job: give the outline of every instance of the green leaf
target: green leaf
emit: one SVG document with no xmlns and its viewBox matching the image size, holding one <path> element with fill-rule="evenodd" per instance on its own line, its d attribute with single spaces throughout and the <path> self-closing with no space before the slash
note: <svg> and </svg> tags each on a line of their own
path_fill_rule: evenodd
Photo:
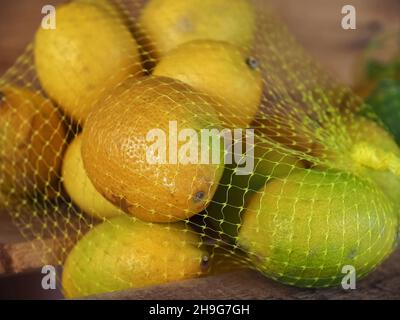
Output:
<svg viewBox="0 0 400 320">
<path fill-rule="evenodd" d="M 370 96 L 367 98 L 366 103 L 370 105 L 395 138 L 397 143 L 400 145 L 400 81 L 393 79 L 384 79 L 379 82 L 377 86 Z"/>
</svg>

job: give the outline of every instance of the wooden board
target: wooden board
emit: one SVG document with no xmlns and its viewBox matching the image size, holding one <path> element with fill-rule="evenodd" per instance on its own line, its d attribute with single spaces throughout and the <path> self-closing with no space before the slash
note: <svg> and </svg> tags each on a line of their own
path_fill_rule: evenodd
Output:
<svg viewBox="0 0 400 320">
<path fill-rule="evenodd" d="M 271 0 L 265 2 L 270 2 L 282 16 L 298 39 L 313 56 L 335 76 L 345 83 L 352 84 L 355 65 L 357 59 L 369 42 L 377 33 L 400 29 L 400 0 L 352 0 L 351 3 L 357 8 L 357 30 L 346 31 L 340 28 L 342 6 L 351 2 L 344 0 Z M 305 290 L 287 287 L 266 279 L 254 271 L 244 271 L 218 276 L 184 281 L 155 287 L 103 295 L 95 298 L 163 299 L 210 298 L 235 299 L 278 299 L 289 298 L 293 299 L 336 298 L 399 298 L 400 288 L 400 253 L 396 252 L 381 268 L 359 283 L 358 290 L 347 292 L 339 289 L 319 290 Z M 46 4 L 57 4 L 66 1 L 60 0 L 19 0 L 2 3 L 0 13 L 0 74 L 10 67 L 32 38 L 42 16 L 41 7 Z M 0 274 L 18 273 L 40 267 L 46 262 L 52 264 L 56 263 L 53 256 L 46 256 L 44 248 L 50 246 L 55 251 L 59 250 L 59 243 L 50 238 L 40 241 L 23 238 L 5 215 L 0 215 Z"/>
<path fill-rule="evenodd" d="M 55 264 L 55 259 L 49 256 L 46 258 L 45 254 L 46 250 L 44 249 L 55 247 L 55 241 L 50 239 L 46 239 L 43 241 L 25 239 L 20 233 L 13 223 L 8 215 L 3 212 L 0 215 L 0 275 L 18 273 L 41 267 L 46 263 Z"/>
<path fill-rule="evenodd" d="M 63 233 L 46 233 L 43 229 L 39 221 L 38 223 L 32 222 L 32 226 L 24 237 L 15 225 L 10 216 L 5 212 L 0 211 L 0 276 L 15 274 L 31 271 L 39 268 L 40 269 L 45 265 L 49 264 L 55 266 L 60 265 L 63 257 L 63 250 L 69 250 L 73 244 L 72 239 L 77 237 L 76 231 L 71 231 L 69 233 L 67 228 Z M 80 228 L 84 234 L 85 225 L 79 222 L 79 218 L 71 217 L 70 222 L 70 228 Z M 60 218 L 57 220 L 61 226 L 64 220 Z M 40 235 L 40 238 L 34 238 L 35 234 Z M 57 214 L 54 214 L 53 220 L 57 219 Z"/>
</svg>

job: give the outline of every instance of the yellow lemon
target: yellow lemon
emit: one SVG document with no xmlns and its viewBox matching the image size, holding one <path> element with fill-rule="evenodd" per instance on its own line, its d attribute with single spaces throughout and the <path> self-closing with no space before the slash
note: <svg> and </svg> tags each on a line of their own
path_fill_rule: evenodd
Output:
<svg viewBox="0 0 400 320">
<path fill-rule="evenodd" d="M 261 74 L 258 68 L 257 63 L 253 58 L 248 56 L 241 50 L 237 47 L 225 42 L 205 40 L 198 40 L 184 44 L 169 52 L 164 56 L 154 70 L 153 74 L 159 76 L 165 76 L 180 80 L 203 92 L 213 96 L 221 101 L 220 107 L 217 109 L 224 126 L 238 128 L 246 128 L 253 119 L 258 110 L 262 95 L 263 88 Z"/>
<path fill-rule="evenodd" d="M 114 218 L 95 227 L 78 242 L 69 255 L 65 263 L 62 279 L 63 290 L 67 298 L 73 298 L 107 292 L 148 286 L 200 276 L 208 270 L 208 254 L 199 247 L 200 238 L 183 223 L 169 224 L 158 224 L 146 223 L 127 216 L 122 216 Z"/>
<path fill-rule="evenodd" d="M 107 91 L 131 75 L 137 75 L 143 73 L 137 44 L 129 30 L 122 22 L 115 19 L 107 11 L 96 5 L 79 2 L 73 2 L 62 6 L 57 9 L 56 29 L 45 29 L 41 28 L 37 31 L 34 42 L 34 54 L 36 70 L 40 81 L 46 92 L 62 107 L 64 111 L 76 121 L 83 124 L 95 101 Z"/>
<path fill-rule="evenodd" d="M 109 200 L 127 212 L 143 220 L 155 222 L 167 222 L 185 219 L 203 210 L 211 199 L 221 177 L 223 169 L 220 159 L 223 153 L 223 147 L 215 148 L 206 140 L 202 140 L 202 130 L 220 128 L 218 117 L 213 107 L 217 102 L 181 82 L 169 78 L 157 77 L 149 77 L 139 81 L 135 79 L 128 81 L 112 93 L 88 118 L 83 131 L 82 156 L 88 175 L 95 187 Z M 218 161 L 202 161 L 201 156 L 204 150 L 206 155 L 217 155 Z M 221 139 L 220 134 L 214 134 L 210 131 L 212 140 Z"/>
<path fill-rule="evenodd" d="M 103 197 L 94 187 L 88 177 L 84 168 L 81 153 L 81 149 L 82 139 L 80 135 L 78 135 L 69 146 L 64 157 L 62 168 L 62 175 L 64 187 L 74 203 L 78 205 L 84 212 L 98 218 L 108 218 L 122 214 L 123 212 Z"/>
<path fill-rule="evenodd" d="M 140 15 L 139 22 L 139 26 L 143 34 L 148 40 L 148 49 L 150 53 L 154 58 L 158 58 L 164 55 L 170 50 L 183 43 L 194 40 L 203 39 L 219 40 L 231 43 L 243 48 L 247 48 L 252 45 L 255 28 L 255 16 L 254 9 L 248 0 L 150 0 Z"/>
</svg>

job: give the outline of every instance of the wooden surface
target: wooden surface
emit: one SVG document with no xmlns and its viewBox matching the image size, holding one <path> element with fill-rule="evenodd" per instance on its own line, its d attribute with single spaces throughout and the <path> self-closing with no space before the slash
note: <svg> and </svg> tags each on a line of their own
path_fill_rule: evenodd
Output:
<svg viewBox="0 0 400 320">
<path fill-rule="evenodd" d="M 18 273 L 42 267 L 46 261 L 50 264 L 54 264 L 55 260 L 50 257 L 51 256 L 45 257 L 46 247 L 49 248 L 55 247 L 54 240 L 46 239 L 43 241 L 26 239 L 20 234 L 18 229 L 14 225 L 8 215 L 6 215 L 3 211 L 0 216 L 0 275 Z"/>
<path fill-rule="evenodd" d="M 0 276 L 22 273 L 42 268 L 42 266 L 49 264 L 55 266 L 61 264 L 61 260 L 63 256 L 62 250 L 68 250 L 72 245 L 72 237 L 69 238 L 67 228 L 64 234 L 48 233 L 42 230 L 39 220 L 37 224 L 33 222 L 26 238 L 20 232 L 20 231 L 7 213 L 0 210 Z M 79 223 L 79 228 L 85 227 L 76 219 L 72 218 L 70 221 L 70 228 L 76 228 Z M 40 239 L 35 239 L 34 234 L 40 235 Z M 76 236 L 76 232 L 70 233 Z"/>
<path fill-rule="evenodd" d="M 400 29 L 400 0 L 270 0 L 269 2 L 276 8 L 300 42 L 332 74 L 345 83 L 352 84 L 356 61 L 368 43 L 377 33 Z M 191 280 L 154 287 L 99 296 L 103 298 L 154 299 L 220 298 L 225 299 L 280 299 L 289 298 L 293 299 L 338 298 L 400 298 L 400 253 L 398 252 L 378 270 L 359 283 L 357 290 L 348 292 L 339 289 L 319 290 L 305 290 L 287 287 L 266 279 L 254 271 L 242 271 L 225 275 Z M 63 0 L 9 0 L 0 2 L 0 74 L 10 67 L 32 38 L 42 16 L 40 10 L 44 4 L 59 4 Z M 20 236 L 17 229 L 5 218 L 0 216 L 0 274 L 20 272 L 40 267 L 46 262 L 54 264 L 53 256 L 46 256 L 43 245 L 54 246 L 54 250 L 58 250 L 57 244 L 48 239 L 43 242 L 28 241 Z M 357 8 L 357 30 L 345 31 L 340 26 L 342 5 L 351 3 Z"/>
</svg>

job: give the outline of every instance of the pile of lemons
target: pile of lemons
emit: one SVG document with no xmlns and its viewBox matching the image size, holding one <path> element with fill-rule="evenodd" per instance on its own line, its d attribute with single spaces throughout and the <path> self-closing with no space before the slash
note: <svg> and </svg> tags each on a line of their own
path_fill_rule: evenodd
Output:
<svg viewBox="0 0 400 320">
<path fill-rule="evenodd" d="M 208 271 L 208 254 L 201 245 L 201 239 L 184 220 L 204 210 L 210 202 L 216 190 L 224 168 L 223 164 L 149 164 L 146 159 L 147 133 L 153 129 L 168 131 L 169 121 L 176 121 L 181 128 L 189 128 L 199 131 L 204 128 L 246 128 L 257 113 L 262 95 L 262 80 L 260 71 L 250 52 L 255 30 L 255 10 L 248 1 L 240 0 L 233 4 L 229 1 L 148 1 L 136 22 L 129 21 L 129 15 L 111 2 L 79 0 L 57 8 L 57 26 L 55 30 L 38 29 L 34 43 L 34 57 L 37 75 L 45 92 L 73 122 L 83 128 L 66 149 L 62 164 L 62 179 L 64 187 L 74 203 L 87 214 L 106 221 L 93 229 L 77 244 L 66 261 L 63 279 L 63 285 L 66 295 L 72 297 L 133 287 L 138 287 L 201 275 Z"/>
<path fill-rule="evenodd" d="M 257 23 L 256 10 L 248 0 L 149 0 L 136 18 L 133 13 L 106 0 L 78 0 L 58 7 L 56 30 L 38 29 L 34 42 L 34 60 L 37 77 L 48 99 L 33 90 L 7 85 L 0 87 L 0 146 L 1 194 L 7 204 L 22 196 L 50 198 L 59 176 L 68 195 L 76 206 L 99 221 L 72 249 L 64 265 L 63 288 L 68 298 L 150 285 L 204 275 L 208 272 L 211 258 L 206 246 L 204 228 L 210 228 L 226 238 L 226 243 L 245 252 L 247 262 L 268 276 L 292 285 L 314 287 L 337 285 L 341 282 L 343 265 L 354 265 L 360 277 L 367 274 L 395 248 L 398 229 L 399 162 L 400 152 L 389 134 L 369 120 L 357 117 L 357 124 L 346 127 L 354 145 L 348 150 L 317 152 L 314 144 L 306 147 L 313 150 L 308 156 L 325 160 L 316 164 L 290 149 L 298 137 L 276 129 L 274 138 L 261 128 L 254 141 L 254 171 L 248 176 L 235 175 L 235 165 L 208 163 L 150 163 L 146 157 L 148 149 L 147 133 L 153 129 L 168 131 L 170 121 L 199 132 L 203 128 L 234 129 L 251 127 L 262 103 L 265 86 L 260 65 L 253 50 Z M 207 217 L 201 233 L 189 226 L 189 219 L 198 214 Z M 78 126 L 77 134 L 71 135 L 71 126 Z M 348 154 L 350 161 L 342 161 L 342 154 Z M 165 147 L 170 148 L 173 142 L 168 140 Z"/>
</svg>

